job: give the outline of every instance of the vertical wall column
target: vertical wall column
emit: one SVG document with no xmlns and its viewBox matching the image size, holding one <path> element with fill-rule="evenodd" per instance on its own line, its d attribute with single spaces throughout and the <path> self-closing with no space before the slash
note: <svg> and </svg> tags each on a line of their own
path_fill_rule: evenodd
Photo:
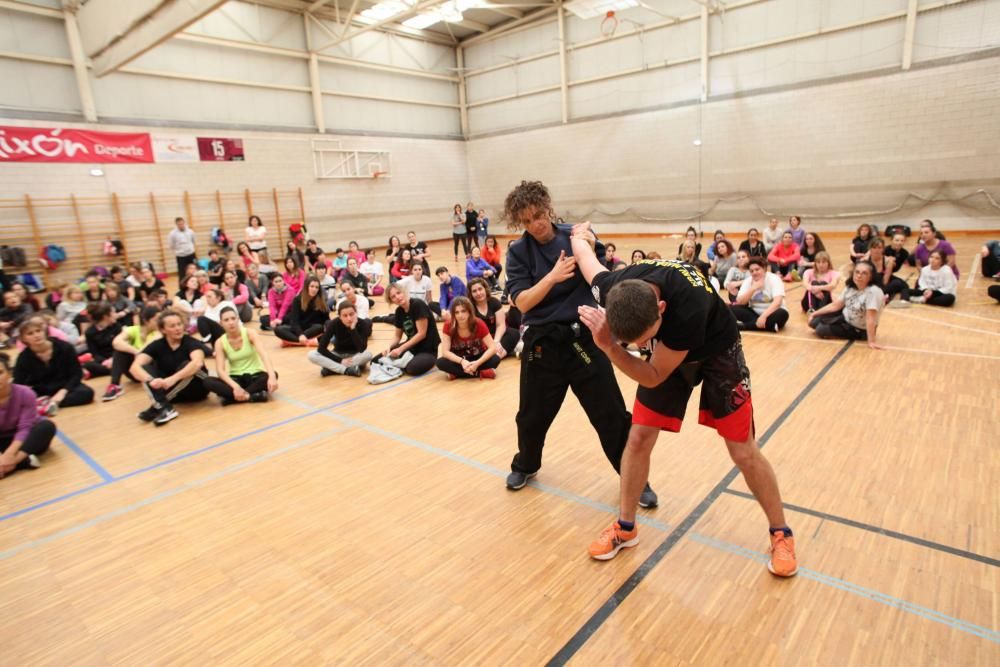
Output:
<svg viewBox="0 0 1000 667">
<path fill-rule="evenodd" d="M 567 77 L 566 42 L 565 19 L 565 13 L 563 7 L 563 0 L 558 0 L 557 5 L 558 29 L 561 98 L 562 124 L 568 123 L 569 115 L 568 84 Z"/>
<path fill-rule="evenodd" d="M 902 58 L 902 70 L 909 70 L 912 64 L 913 47 L 915 35 L 915 27 L 918 11 L 918 0 L 908 0 L 905 28 Z"/>
<path fill-rule="evenodd" d="M 466 84 L 464 64 L 464 48 L 459 44 L 456 48 L 456 64 L 458 75 L 458 87 L 461 131 L 463 138 L 469 139 L 469 125 Z"/>
<path fill-rule="evenodd" d="M 710 92 L 709 71 L 709 45 L 708 41 L 709 27 L 709 10 L 707 4 L 703 3 L 701 9 L 701 50 L 700 61 L 701 93 L 700 98 L 702 102 L 707 101 Z"/>
<path fill-rule="evenodd" d="M 64 24 L 72 59 L 83 115 L 88 122 L 97 122 L 96 106 L 90 84 L 86 58 L 83 49 L 78 25 L 75 14 L 68 9 L 63 9 Z"/>
<path fill-rule="evenodd" d="M 308 68 L 315 126 L 319 133 L 325 133 L 326 129 L 319 73 L 318 57 L 316 53 L 312 51 L 312 45 L 310 21 L 309 13 L 303 13 L 303 24 L 306 46 L 309 53 Z"/>
</svg>

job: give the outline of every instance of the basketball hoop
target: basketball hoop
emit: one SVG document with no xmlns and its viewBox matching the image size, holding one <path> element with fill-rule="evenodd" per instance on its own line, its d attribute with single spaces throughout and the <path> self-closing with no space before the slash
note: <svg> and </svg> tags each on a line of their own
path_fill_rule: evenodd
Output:
<svg viewBox="0 0 1000 667">
<path fill-rule="evenodd" d="M 614 35 L 618 26 L 619 21 L 616 17 L 615 11 L 607 11 L 605 18 L 601 22 L 600 30 L 603 37 L 607 38 Z"/>
</svg>

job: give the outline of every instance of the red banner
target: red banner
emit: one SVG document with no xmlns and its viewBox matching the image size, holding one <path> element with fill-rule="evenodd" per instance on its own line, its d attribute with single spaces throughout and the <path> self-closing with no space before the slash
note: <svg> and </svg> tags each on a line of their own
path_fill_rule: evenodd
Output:
<svg viewBox="0 0 1000 667">
<path fill-rule="evenodd" d="M 229 138 L 215 138 L 197 137 L 200 161 L 243 161 L 245 159 L 242 140 Z"/>
<path fill-rule="evenodd" d="M 0 163 L 9 162 L 109 163 L 152 163 L 154 159 L 150 136 L 144 133 L 117 133 L 70 129 L 35 128 L 0 126 Z"/>
</svg>

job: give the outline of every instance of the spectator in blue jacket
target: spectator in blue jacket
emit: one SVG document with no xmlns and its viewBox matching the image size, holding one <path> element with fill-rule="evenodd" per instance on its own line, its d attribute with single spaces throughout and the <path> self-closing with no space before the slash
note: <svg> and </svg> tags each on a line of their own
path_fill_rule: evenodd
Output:
<svg viewBox="0 0 1000 667">
<path fill-rule="evenodd" d="M 477 277 L 485 279 L 490 284 L 491 290 L 496 290 L 498 286 L 496 273 L 493 267 L 487 261 L 482 258 L 480 248 L 474 247 L 471 252 L 471 256 L 466 262 L 466 276 L 468 282 Z"/>
<path fill-rule="evenodd" d="M 446 266 L 441 266 L 436 269 L 436 275 L 440 282 L 439 303 L 440 303 L 443 316 L 447 320 L 449 316 L 444 313 L 449 313 L 451 304 L 458 296 L 467 296 L 467 290 L 465 285 L 458 276 L 451 276 L 449 271 Z"/>
</svg>

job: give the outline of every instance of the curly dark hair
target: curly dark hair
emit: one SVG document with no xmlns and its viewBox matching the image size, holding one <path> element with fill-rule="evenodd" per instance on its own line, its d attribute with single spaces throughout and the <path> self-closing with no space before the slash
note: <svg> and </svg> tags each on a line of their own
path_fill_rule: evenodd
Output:
<svg viewBox="0 0 1000 667">
<path fill-rule="evenodd" d="M 518 217 L 522 211 L 530 207 L 549 211 L 550 216 L 554 217 L 554 211 L 552 207 L 550 194 L 546 186 L 540 181 L 523 181 L 506 196 L 502 218 L 510 231 L 518 231 L 521 227 Z"/>
</svg>

